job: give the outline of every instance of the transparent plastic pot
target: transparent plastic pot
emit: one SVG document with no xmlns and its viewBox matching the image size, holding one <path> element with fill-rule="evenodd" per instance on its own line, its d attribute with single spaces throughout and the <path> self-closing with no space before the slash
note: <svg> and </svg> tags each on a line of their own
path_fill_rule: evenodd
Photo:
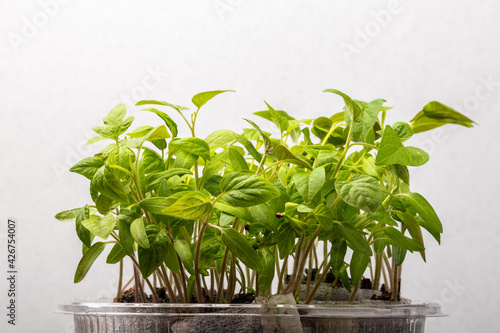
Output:
<svg viewBox="0 0 500 333">
<path fill-rule="evenodd" d="M 110 303 L 95 301 L 84 302 L 78 301 L 69 301 L 59 305 L 58 313 L 74 315 L 75 333 L 102 333 L 121 332 L 125 333 L 154 332 L 176 333 L 195 332 L 199 333 L 218 332 L 257 332 L 274 332 L 299 333 L 318 332 L 356 333 L 366 332 L 389 333 L 422 333 L 425 329 L 425 318 L 444 316 L 438 304 L 432 303 L 392 304 L 388 303 L 364 305 L 356 304 L 347 304 L 327 306 L 323 305 L 280 305 L 269 307 L 257 304 L 169 304 L 165 303 L 155 304 L 138 304 Z"/>
</svg>

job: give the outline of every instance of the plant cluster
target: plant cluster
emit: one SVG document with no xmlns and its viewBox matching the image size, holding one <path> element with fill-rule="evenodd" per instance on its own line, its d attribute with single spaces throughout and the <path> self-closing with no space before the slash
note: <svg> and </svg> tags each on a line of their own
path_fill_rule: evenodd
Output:
<svg viewBox="0 0 500 333">
<path fill-rule="evenodd" d="M 196 110 L 187 118 L 188 108 L 160 101 L 146 100 L 136 104 L 155 114 L 163 121 L 161 126 L 141 126 L 129 132 L 134 117 L 125 118 L 127 111 L 124 105 L 116 106 L 104 119 L 104 125 L 92 129 L 98 134 L 89 144 L 102 140 L 111 141 L 101 152 L 78 162 L 69 170 L 89 178 L 92 204 L 59 213 L 55 217 L 63 221 L 76 221 L 76 233 L 83 244 L 83 256 L 76 269 L 74 283 L 82 281 L 96 259 L 111 244 L 106 262 L 119 265 L 120 277 L 117 294 L 118 299 L 124 289 L 123 277 L 124 261 L 129 259 L 133 266 L 136 300 L 146 302 L 146 284 L 157 302 L 155 288 L 164 287 L 171 302 L 189 303 L 194 297 L 198 302 L 230 302 L 238 292 L 251 292 L 260 295 L 291 293 L 297 296 L 301 285 L 306 283 L 306 303 L 310 302 L 318 287 L 329 272 L 355 295 L 362 277 L 368 270 L 375 290 L 383 283 L 395 300 L 399 295 L 401 266 L 408 252 L 417 252 L 426 260 L 423 231 L 427 231 L 439 242 L 443 227 L 435 211 L 423 196 L 410 190 L 409 166 L 421 166 L 429 160 L 428 153 L 404 144 L 414 133 L 423 132 L 449 123 L 472 127 L 473 121 L 439 102 L 430 102 L 408 123 L 384 124 L 388 108 L 382 99 L 365 102 L 354 100 L 338 90 L 326 89 L 344 99 L 345 110 L 326 117 L 299 120 L 267 104 L 267 110 L 254 113 L 277 126 L 279 136 L 274 138 L 252 121 L 241 133 L 223 129 L 217 130 L 204 139 L 198 138 L 195 132 L 196 120 L 201 108 L 212 98 L 227 91 L 211 91 L 198 94 L 191 98 Z M 191 137 L 179 138 L 177 125 L 164 110 L 174 110 L 182 116 L 191 133 Z M 303 276 L 306 269 L 317 274 Z"/>
</svg>

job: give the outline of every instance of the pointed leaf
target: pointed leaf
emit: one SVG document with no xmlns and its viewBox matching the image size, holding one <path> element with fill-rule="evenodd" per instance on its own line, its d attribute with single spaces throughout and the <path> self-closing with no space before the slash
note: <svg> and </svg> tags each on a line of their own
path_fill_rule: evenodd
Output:
<svg viewBox="0 0 500 333">
<path fill-rule="evenodd" d="M 133 221 L 130 226 L 130 232 L 133 238 L 141 248 L 149 248 L 149 243 L 145 225 L 143 217 L 140 217 Z"/>
<path fill-rule="evenodd" d="M 384 130 L 378 153 L 375 161 L 376 165 L 383 165 L 398 164 L 410 166 L 420 166 L 426 163 L 429 159 L 429 155 L 424 151 L 418 148 L 412 147 L 404 147 L 399 137 L 388 124 Z"/>
<path fill-rule="evenodd" d="M 237 231 L 231 228 L 220 228 L 221 232 L 221 237 L 223 242 L 234 255 L 245 265 L 251 269 L 259 271 L 263 270 L 264 266 L 259 256 L 250 244 L 245 236 L 244 236 Z"/>
<path fill-rule="evenodd" d="M 375 213 L 382 202 L 382 192 L 381 187 L 377 179 L 371 176 L 355 175 L 349 180 L 337 180 L 335 184 L 336 191 L 343 200 L 350 205 L 357 207 L 369 213 Z"/>
<path fill-rule="evenodd" d="M 102 252 L 104 250 L 106 243 L 102 242 L 96 242 L 85 252 L 77 267 L 74 278 L 74 283 L 78 283 L 82 281 L 85 277 L 92 265 Z"/>
<path fill-rule="evenodd" d="M 235 172 L 224 176 L 220 186 L 222 199 L 230 205 L 238 207 L 248 207 L 269 201 L 269 200 L 280 196 L 280 192 L 276 189 L 272 183 L 258 176 L 246 173 L 239 172 Z"/>
<path fill-rule="evenodd" d="M 234 90 L 219 90 L 215 91 L 210 91 L 204 92 L 197 94 L 192 98 L 192 102 L 196 107 L 200 108 L 206 103 L 214 97 L 222 93 L 227 92 L 234 92 Z"/>
<path fill-rule="evenodd" d="M 184 192 L 179 192 L 183 195 L 170 205 L 162 210 L 162 213 L 171 216 L 183 219 L 190 220 L 196 220 L 204 218 L 211 213 L 212 209 L 211 198 L 208 192 L 204 191 L 188 191 Z"/>
</svg>

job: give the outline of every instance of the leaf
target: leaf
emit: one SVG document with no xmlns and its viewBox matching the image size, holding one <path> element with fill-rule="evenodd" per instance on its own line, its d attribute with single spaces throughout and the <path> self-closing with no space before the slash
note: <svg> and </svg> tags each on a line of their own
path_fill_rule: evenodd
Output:
<svg viewBox="0 0 500 333">
<path fill-rule="evenodd" d="M 407 194 L 402 194 L 402 198 L 405 204 L 413 208 L 418 214 L 422 219 L 421 225 L 432 234 L 437 241 L 440 242 L 440 235 L 443 231 L 443 227 L 439 218 L 433 208 L 427 200 L 421 195 L 417 193 L 405 193 Z"/>
<path fill-rule="evenodd" d="M 258 205 L 252 206 L 247 209 L 251 212 L 252 220 L 249 221 L 255 221 L 262 224 L 263 226 L 272 231 L 277 231 L 279 221 L 278 223 L 276 216 L 276 211 L 272 212 L 270 208 L 267 203 L 263 203 Z"/>
<path fill-rule="evenodd" d="M 275 123 L 281 133 L 285 132 L 289 127 L 289 121 L 287 117 L 286 116 L 282 116 L 282 114 L 277 112 L 265 101 L 264 101 L 268 109 L 271 116 L 271 121 Z"/>
<path fill-rule="evenodd" d="M 82 222 L 90 217 L 90 210 L 87 204 L 84 207 L 80 208 L 76 215 L 75 220 L 75 225 L 78 238 L 82 241 L 83 244 L 89 248 L 91 247 L 91 245 L 93 237 L 88 229 L 83 226 Z"/>
<path fill-rule="evenodd" d="M 316 195 L 321 189 L 325 182 L 325 170 L 323 167 L 319 167 L 310 172 L 297 172 L 293 177 L 293 181 L 296 186 L 298 191 L 306 203 L 310 203 Z"/>
<path fill-rule="evenodd" d="M 81 208 L 77 208 L 60 212 L 55 215 L 55 218 L 60 221 L 72 221 L 76 220 L 78 213 L 83 209 L 85 209 L 85 207 Z M 89 211 L 90 214 L 94 214 L 96 211 L 96 209 L 92 207 L 88 209 L 88 206 L 86 206 Z"/>
<path fill-rule="evenodd" d="M 136 106 L 147 105 L 157 105 L 168 106 L 180 112 L 183 110 L 189 110 L 189 108 L 182 106 L 177 105 L 162 101 L 150 100 L 143 100 L 136 103 Z"/>
<path fill-rule="evenodd" d="M 233 144 L 237 139 L 238 134 L 230 130 L 225 129 L 221 129 L 213 132 L 206 137 L 204 141 L 212 148 L 226 147 L 225 146 Z"/>
<path fill-rule="evenodd" d="M 78 283 L 82 281 L 85 277 L 92 265 L 102 252 L 104 250 L 106 243 L 102 242 L 97 242 L 90 246 L 89 248 L 84 254 L 77 267 L 74 278 L 74 283 Z"/>
<path fill-rule="evenodd" d="M 283 259 L 291 253 L 295 245 L 296 232 L 295 232 L 288 223 L 282 223 L 279 227 L 277 237 L 277 242 L 279 253 L 280 259 Z"/>
<path fill-rule="evenodd" d="M 399 137 L 402 143 L 406 141 L 412 137 L 414 133 L 413 130 L 410 125 L 404 122 L 397 122 L 392 125 L 392 127 L 394 131 Z"/>
<path fill-rule="evenodd" d="M 143 248 L 149 248 L 149 243 L 145 225 L 143 217 L 139 217 L 131 223 L 130 228 L 130 232 L 133 238 L 138 245 Z"/>
<path fill-rule="evenodd" d="M 103 166 L 97 170 L 94 176 L 91 181 L 91 187 L 93 187 L 99 192 L 113 200 L 119 202 L 124 203 L 128 203 L 128 198 L 120 182 L 112 172 L 105 166 Z"/>
<path fill-rule="evenodd" d="M 372 256 L 372 251 L 369 244 L 364 237 L 360 231 L 356 229 L 345 224 L 340 224 L 341 227 L 340 230 L 345 239 L 346 239 L 354 250 L 359 252 L 367 256 Z"/>
<path fill-rule="evenodd" d="M 429 155 L 424 151 L 414 147 L 404 147 L 399 137 L 388 124 L 384 130 L 377 156 L 375 161 L 376 165 L 383 165 L 398 164 L 410 166 L 420 166 L 426 163 L 429 159 Z"/>
<path fill-rule="evenodd" d="M 342 92 L 338 90 L 332 89 L 327 89 L 322 92 L 328 92 L 336 94 L 342 97 L 344 100 L 346 107 L 351 119 L 352 119 L 356 122 L 360 120 L 362 116 L 362 112 L 358 104 L 354 101 L 348 96 Z"/>
<path fill-rule="evenodd" d="M 232 147 L 228 147 L 228 156 L 230 160 L 231 164 L 231 165 L 235 171 L 246 171 L 249 169 L 246 161 L 244 157 L 240 154 L 238 150 Z"/>
<path fill-rule="evenodd" d="M 243 220 L 250 222 L 254 222 L 254 220 L 253 211 L 249 210 L 249 208 L 243 207 L 236 207 L 229 205 L 221 200 L 219 200 L 215 203 L 214 207 L 219 210 L 229 214 L 237 217 Z"/>
<path fill-rule="evenodd" d="M 437 101 L 433 101 L 426 104 L 423 108 L 410 122 L 412 128 L 414 133 L 418 133 L 426 131 L 448 124 L 455 124 L 467 127 L 473 127 L 474 121 L 455 110 Z"/>
<path fill-rule="evenodd" d="M 198 109 L 202 107 L 203 105 L 214 97 L 222 93 L 227 92 L 234 92 L 234 90 L 219 90 L 215 91 L 210 91 L 204 92 L 197 94 L 192 98 L 192 102 Z"/>
<path fill-rule="evenodd" d="M 151 174 L 150 174 L 146 177 L 146 181 L 147 185 L 146 190 L 148 192 L 154 188 L 158 185 L 164 180 L 167 180 L 172 177 L 178 175 L 176 176 L 181 176 L 192 173 L 189 169 L 183 168 L 173 168 L 168 170 Z"/>
<path fill-rule="evenodd" d="M 87 157 L 78 162 L 70 168 L 69 172 L 74 172 L 82 175 L 91 180 L 99 168 L 100 168 L 104 165 L 104 161 L 100 158 L 94 157 Z"/>
<path fill-rule="evenodd" d="M 103 118 L 103 121 L 106 126 L 119 126 L 123 120 L 125 115 L 126 115 L 127 110 L 125 105 L 123 104 L 119 104 L 119 105 L 113 108 L 106 117 Z"/>
<path fill-rule="evenodd" d="M 334 224 L 333 223 L 333 219 L 334 219 L 332 211 L 324 204 L 322 202 L 321 204 L 317 206 L 314 210 L 314 216 L 319 223 L 322 227 L 323 229 L 328 230 L 326 231 L 332 230 Z"/>
<path fill-rule="evenodd" d="M 347 244 L 345 240 L 341 239 L 335 239 L 332 243 L 330 257 L 330 265 L 332 270 L 332 274 L 336 277 L 339 277 L 341 267 L 344 265 L 344 261 L 347 250 Z"/>
<path fill-rule="evenodd" d="M 201 157 L 206 161 L 210 160 L 210 148 L 208 144 L 203 140 L 198 138 L 192 137 L 187 138 L 177 139 L 170 141 L 169 148 L 172 153 L 174 153 L 179 150 Z"/>
<path fill-rule="evenodd" d="M 180 198 L 167 207 L 162 210 L 163 214 L 188 220 L 196 220 L 204 218 L 211 213 L 212 209 L 211 198 L 208 192 L 204 191 L 185 191 Z"/>
<path fill-rule="evenodd" d="M 373 127 L 377 121 L 378 115 L 382 107 L 384 100 L 382 99 L 377 99 L 368 103 L 359 101 L 354 102 L 359 106 L 361 111 L 361 115 L 359 121 L 355 121 L 353 125 L 353 137 L 355 141 L 367 142 L 367 136 L 370 131 Z M 350 125 L 351 121 L 351 114 L 349 111 L 345 116 L 347 124 Z"/>
<path fill-rule="evenodd" d="M 258 176 L 240 172 L 234 172 L 224 176 L 220 185 L 221 193 L 221 198 L 230 205 L 238 207 L 247 207 L 257 205 L 268 201 L 281 195 L 280 192 L 276 189 L 272 183 Z"/>
<path fill-rule="evenodd" d="M 335 187 L 338 194 L 345 202 L 352 206 L 357 207 L 369 213 L 375 213 L 382 202 L 382 192 L 381 187 L 377 179 L 371 176 L 359 175 L 355 175 L 349 180 L 344 180 L 338 179 L 335 184 Z"/>
<path fill-rule="evenodd" d="M 173 138 L 177 137 L 178 133 L 177 124 L 165 113 L 154 108 L 147 108 L 145 109 L 140 110 L 143 111 L 147 111 L 152 112 L 158 115 L 165 123 L 168 128 L 169 128 Z"/>
<path fill-rule="evenodd" d="M 194 270 L 193 265 L 194 257 L 188 242 L 185 240 L 181 240 L 177 239 L 174 243 L 174 247 L 178 255 L 187 271 L 191 274 L 194 274 Z"/>
<path fill-rule="evenodd" d="M 146 228 L 147 239 L 149 243 L 149 248 L 140 247 L 138 250 L 138 255 L 140 270 L 144 278 L 148 278 L 163 262 L 168 253 L 168 249 L 167 242 L 169 242 L 166 232 L 162 230 L 158 225 L 148 225 Z"/>
<path fill-rule="evenodd" d="M 413 252 L 414 251 L 423 251 L 426 249 L 423 245 L 416 241 L 403 235 L 400 231 L 392 227 L 384 227 L 384 232 L 390 239 L 389 243 L 395 245 Z"/>
<path fill-rule="evenodd" d="M 245 237 L 237 231 L 231 228 L 220 228 L 221 232 L 221 237 L 223 242 L 227 247 L 243 264 L 253 270 L 259 271 L 263 270 L 264 266 L 258 254 L 253 248 Z"/>
<path fill-rule="evenodd" d="M 175 274 L 179 273 L 180 269 L 180 265 L 175 249 L 173 245 L 168 238 L 166 243 L 167 247 L 167 254 L 165 257 L 164 261 L 167 268 Z"/>
<path fill-rule="evenodd" d="M 107 214 L 102 218 L 96 215 L 92 215 L 81 223 L 93 234 L 103 239 L 107 239 L 114 228 L 116 224 L 116 220 L 113 214 Z"/>
<path fill-rule="evenodd" d="M 424 246 L 424 241 L 422 233 L 421 228 L 417 220 L 411 215 L 407 213 L 400 213 L 402 214 L 398 214 L 398 215 L 401 219 L 404 225 L 407 229 L 411 235 L 412 239 L 416 241 L 423 246 Z M 426 251 L 420 251 L 420 253 L 424 261 L 426 261 L 425 252 Z"/>
<path fill-rule="evenodd" d="M 297 156 L 292 153 L 284 146 L 280 144 L 275 149 L 275 153 L 278 160 L 282 162 L 291 163 L 297 165 L 297 166 L 306 168 L 310 170 L 312 170 L 311 166 L 307 160 L 301 156 Z"/>
<path fill-rule="evenodd" d="M 351 282 L 353 286 L 357 285 L 358 283 L 361 279 L 370 261 L 370 257 L 365 255 L 365 254 L 356 250 L 354 250 L 354 251 L 351 258 L 349 269 L 350 267 L 351 278 Z"/>
<path fill-rule="evenodd" d="M 121 261 L 126 255 L 125 251 L 124 251 L 122 246 L 119 244 L 115 244 L 109 254 L 106 260 L 106 263 L 111 264 L 115 264 Z"/>
<path fill-rule="evenodd" d="M 275 257 L 273 251 L 269 248 L 263 248 L 258 251 L 258 254 L 262 263 L 263 269 L 258 272 L 259 273 L 258 278 L 259 288 L 261 292 L 267 291 L 271 286 L 274 278 L 275 272 Z"/>
<path fill-rule="evenodd" d="M 272 155 L 274 151 L 274 145 L 273 145 L 271 140 L 255 123 L 250 120 L 246 119 L 243 120 L 245 120 L 253 127 L 258 131 L 260 132 L 262 137 L 264 141 L 265 147 L 265 155 Z"/>
<path fill-rule="evenodd" d="M 109 198 L 101 194 L 97 197 L 96 203 L 96 207 L 99 213 L 105 215 L 118 206 L 119 205 Z"/>
</svg>

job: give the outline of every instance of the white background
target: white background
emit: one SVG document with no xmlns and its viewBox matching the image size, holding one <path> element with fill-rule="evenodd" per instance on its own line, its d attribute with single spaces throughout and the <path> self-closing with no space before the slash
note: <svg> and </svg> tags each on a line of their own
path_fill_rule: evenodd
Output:
<svg viewBox="0 0 500 333">
<path fill-rule="evenodd" d="M 500 254 L 497 248 L 500 226 L 497 204 L 500 184 L 498 136 L 500 92 L 500 2 L 492 0 L 476 1 L 453 0 L 435 1 L 247 1 L 243 0 L 199 1 L 80 1 L 74 0 L 0 1 L 0 219 L 0 326 L 2 332 L 72 332 L 71 317 L 54 313 L 58 303 L 66 299 L 113 296 L 116 277 L 103 261 L 97 262 L 83 282 L 73 285 L 73 274 L 82 253 L 72 223 L 57 222 L 53 214 L 90 202 L 87 179 L 67 171 L 76 161 L 97 151 L 84 145 L 107 112 L 121 101 L 131 104 L 146 97 L 189 106 L 193 94 L 206 90 L 233 89 L 238 92 L 218 96 L 200 113 L 198 133 L 203 137 L 216 128 L 242 129 L 245 116 L 266 125 L 250 113 L 264 109 L 264 99 L 276 108 L 283 109 L 298 118 L 329 116 L 342 108 L 341 98 L 321 91 L 333 87 L 361 100 L 385 98 L 391 106 L 389 121 L 409 121 L 428 101 L 438 100 L 465 113 L 480 125 L 472 129 L 451 126 L 417 136 L 407 143 L 428 150 L 432 159 L 421 169 L 412 169 L 412 189 L 424 195 L 435 207 L 446 229 L 440 247 L 431 238 L 427 238 L 427 264 L 417 254 L 409 258 L 403 272 L 403 294 L 411 299 L 440 301 L 450 317 L 428 320 L 427 332 L 498 332 Z M 6 325 L 6 218 L 17 218 L 19 275 L 17 327 Z M 132 107 L 129 113 L 142 121 L 156 120 Z"/>
</svg>

